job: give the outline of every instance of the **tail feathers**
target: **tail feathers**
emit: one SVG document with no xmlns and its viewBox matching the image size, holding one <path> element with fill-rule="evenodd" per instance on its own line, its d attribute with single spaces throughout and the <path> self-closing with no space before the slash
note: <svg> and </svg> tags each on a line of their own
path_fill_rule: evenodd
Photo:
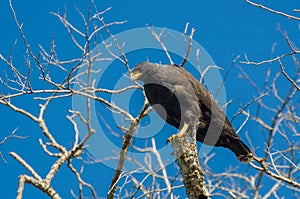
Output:
<svg viewBox="0 0 300 199">
<path fill-rule="evenodd" d="M 236 157 L 242 162 L 248 163 L 252 160 L 253 156 L 253 154 L 251 150 L 249 149 L 247 145 L 243 143 L 240 139 L 231 139 L 230 141 L 230 145 L 228 147 L 231 151 L 235 153 Z"/>
</svg>

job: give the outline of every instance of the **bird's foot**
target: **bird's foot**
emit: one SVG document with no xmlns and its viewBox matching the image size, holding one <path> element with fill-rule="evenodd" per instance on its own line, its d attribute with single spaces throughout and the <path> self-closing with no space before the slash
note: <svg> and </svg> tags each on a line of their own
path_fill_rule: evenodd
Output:
<svg viewBox="0 0 300 199">
<path fill-rule="evenodd" d="M 178 137 L 178 134 L 174 134 L 168 138 L 166 142 L 166 146 L 167 145 L 171 142 L 177 137 Z"/>
<path fill-rule="evenodd" d="M 178 132 L 180 133 L 174 134 L 167 139 L 166 144 L 166 145 L 173 141 L 175 138 L 179 138 L 183 137 L 189 126 L 188 124 L 184 124 L 184 125 L 180 131 Z"/>
</svg>

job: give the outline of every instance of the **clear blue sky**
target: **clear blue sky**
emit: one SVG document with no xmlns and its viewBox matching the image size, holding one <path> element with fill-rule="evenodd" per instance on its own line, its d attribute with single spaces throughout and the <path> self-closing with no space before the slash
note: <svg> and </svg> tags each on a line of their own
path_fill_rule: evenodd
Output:
<svg viewBox="0 0 300 199">
<path fill-rule="evenodd" d="M 112 32 L 116 34 L 126 30 L 143 27 L 150 25 L 166 28 L 182 32 L 187 22 L 197 30 L 193 38 L 204 47 L 213 59 L 216 64 L 226 70 L 231 64 L 232 56 L 247 53 L 248 57 L 256 61 L 270 58 L 272 45 L 277 41 L 277 45 L 274 55 L 279 55 L 287 50 L 283 35 L 276 29 L 279 25 L 293 39 L 298 41 L 299 30 L 296 22 L 251 6 L 244 1 L 228 0 L 212 0 L 162 1 L 157 0 L 149 1 L 134 0 L 130 1 L 104 0 L 95 3 L 100 11 L 108 7 L 113 7 L 105 16 L 105 21 L 118 21 L 127 20 L 126 24 L 118 26 L 112 28 Z M 38 52 L 38 45 L 40 44 L 49 50 L 52 36 L 56 39 L 56 48 L 60 57 L 66 59 L 81 55 L 74 48 L 65 29 L 56 17 L 49 12 L 62 12 L 66 6 L 69 19 L 81 27 L 80 18 L 75 8 L 79 8 L 85 14 L 89 5 L 86 1 L 67 1 L 49 0 L 39 1 L 35 0 L 19 1 L 15 0 L 13 4 L 19 20 L 23 25 L 23 30 L 34 52 Z M 48 170 L 54 159 L 46 156 L 41 149 L 38 142 L 40 135 L 39 129 L 34 123 L 2 106 L 0 106 L 1 123 L 0 140 L 18 126 L 17 135 L 27 136 L 25 140 L 11 139 L 4 145 L 0 149 L 7 163 L 0 162 L 0 173 L 1 179 L 0 198 L 14 198 L 16 195 L 18 176 L 26 171 L 14 159 L 9 156 L 8 152 L 13 151 L 17 152 L 35 168 L 43 176 Z M 18 43 L 14 53 L 14 64 L 20 66 L 24 65 L 24 50 L 21 46 L 22 42 L 13 20 L 13 16 L 10 10 L 8 0 L 1 0 L 0 5 L 0 53 L 7 57 L 15 40 L 18 37 Z M 73 136 L 67 133 L 73 128 L 66 123 L 65 111 L 71 108 L 71 99 L 57 102 L 47 114 L 49 124 L 58 140 L 68 146 L 72 143 Z M 226 94 L 228 99 L 233 99 L 233 103 L 226 112 L 230 119 L 238 109 L 238 97 L 242 103 L 248 102 L 255 93 L 253 89 L 245 90 L 246 81 L 238 80 L 238 70 L 233 70 L 229 77 L 230 79 L 226 85 Z M 86 165 L 85 179 L 93 184 L 101 197 L 105 197 L 114 170 L 101 165 Z M 75 178 L 64 166 L 53 184 L 63 198 L 71 198 L 70 189 L 77 190 Z M 213 149 L 217 154 L 214 158 L 212 167 L 217 171 L 221 171 L 231 163 L 240 164 L 228 150 L 220 149 Z M 259 83 L 264 82 L 266 67 L 243 66 L 252 78 Z M 284 11 L 290 11 L 297 6 L 295 1 L 288 0 L 284 2 L 275 1 L 269 6 Z M 49 198 L 42 193 L 29 185 L 25 185 L 24 198 Z M 32 103 L 30 98 L 16 99 L 22 106 L 37 111 L 36 103 Z M 259 130 L 251 123 L 245 126 L 244 130 L 249 132 L 255 146 L 262 144 L 254 139 L 255 135 L 250 133 Z M 136 58 L 130 60 L 133 64 L 145 61 L 146 57 Z M 233 124 L 236 128 L 240 125 L 244 118 L 240 118 Z M 1 62 L 0 67 L 2 73 L 5 64 Z M 246 140 L 243 132 L 241 132 L 242 139 Z M 289 86 L 287 82 L 281 88 Z M 247 165 L 242 165 L 242 169 L 246 169 Z M 274 73 L 280 70 L 275 68 Z M 184 193 L 179 193 L 184 197 Z"/>
</svg>

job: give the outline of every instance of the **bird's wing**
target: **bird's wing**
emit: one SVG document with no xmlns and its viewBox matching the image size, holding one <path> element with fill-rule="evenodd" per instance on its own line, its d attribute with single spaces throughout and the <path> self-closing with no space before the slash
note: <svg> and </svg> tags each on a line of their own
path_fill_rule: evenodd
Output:
<svg viewBox="0 0 300 199">
<path fill-rule="evenodd" d="M 199 101 L 202 104 L 200 105 L 206 106 L 211 112 L 211 108 L 215 101 L 214 100 L 211 96 L 209 92 L 205 89 L 205 87 L 200 84 L 198 80 L 192 75 L 189 72 L 182 68 L 180 68 L 181 72 L 181 73 L 188 81 L 192 88 L 195 92 Z"/>
<path fill-rule="evenodd" d="M 219 125 L 223 126 L 224 130 L 225 130 L 224 133 L 236 138 L 239 139 L 238 135 L 235 132 L 224 112 L 220 105 L 215 101 L 207 89 L 202 85 L 199 82 L 196 78 L 183 68 L 180 68 L 181 72 L 181 74 L 185 76 L 188 79 L 189 83 L 195 92 L 197 96 L 199 103 L 199 105 L 203 115 L 204 118 L 207 113 L 209 119 L 213 118 L 213 122 L 217 125 L 219 126 Z"/>
</svg>

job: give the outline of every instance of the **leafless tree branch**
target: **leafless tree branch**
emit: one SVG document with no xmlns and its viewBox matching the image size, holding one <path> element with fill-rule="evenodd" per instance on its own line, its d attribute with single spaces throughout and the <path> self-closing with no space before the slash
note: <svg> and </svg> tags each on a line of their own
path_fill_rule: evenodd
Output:
<svg viewBox="0 0 300 199">
<path fill-rule="evenodd" d="M 276 14 L 281 15 L 290 19 L 291 19 L 295 20 L 300 21 L 300 18 L 296 17 L 292 15 L 286 14 L 285 12 L 281 12 L 267 7 L 261 4 L 258 4 L 253 2 L 249 0 L 246 0 L 246 2 L 253 6 L 258 7 L 260 8 Z"/>
</svg>

